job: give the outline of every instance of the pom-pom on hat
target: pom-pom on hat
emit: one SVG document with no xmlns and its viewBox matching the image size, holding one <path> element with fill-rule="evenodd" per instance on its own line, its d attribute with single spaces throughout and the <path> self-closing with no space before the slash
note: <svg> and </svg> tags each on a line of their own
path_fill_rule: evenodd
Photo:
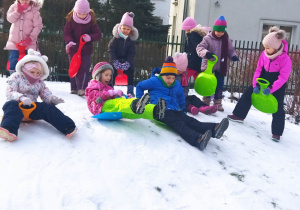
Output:
<svg viewBox="0 0 300 210">
<path fill-rule="evenodd" d="M 225 32 L 226 32 L 227 23 L 224 16 L 220 15 L 222 16 L 219 16 L 216 20 L 214 25 L 213 28 L 214 31 Z"/>
<path fill-rule="evenodd" d="M 188 17 L 183 21 L 182 26 L 182 30 L 190 30 L 196 27 L 197 25 L 196 21 L 192 18 L 190 17 Z"/>
<path fill-rule="evenodd" d="M 188 66 L 188 60 L 187 55 L 186 53 L 182 53 L 176 52 L 174 56 L 174 63 L 176 64 L 177 70 L 182 72 L 186 71 L 186 70 Z"/>
<path fill-rule="evenodd" d="M 277 50 L 281 47 L 282 43 L 282 40 L 286 38 L 286 32 L 283 30 L 279 30 L 279 28 L 275 26 L 274 26 L 269 29 L 269 34 L 267 34 L 264 38 L 262 42 L 264 46 L 267 46 L 273 48 Z"/>
<path fill-rule="evenodd" d="M 177 74 L 177 70 L 176 65 L 173 61 L 173 58 L 170 56 L 168 56 L 163 64 L 162 68 L 161 69 L 160 75 L 162 76 L 167 75 L 172 75 L 176 76 Z"/>
<path fill-rule="evenodd" d="M 108 69 L 112 71 L 112 75 L 114 72 L 113 67 L 107 62 L 100 62 L 98 63 L 94 66 L 92 74 L 92 78 L 97 80 L 100 81 L 101 77 L 101 73 L 106 70 Z"/>
<path fill-rule="evenodd" d="M 74 7 L 74 11 L 77 13 L 88 14 L 90 13 L 90 5 L 88 1 L 86 0 L 77 0 Z"/>
<path fill-rule="evenodd" d="M 135 16 L 133 12 L 126 12 L 122 17 L 120 24 L 120 25 L 124 25 L 128 26 L 132 28 L 133 26 L 133 20 L 134 16 Z"/>
</svg>

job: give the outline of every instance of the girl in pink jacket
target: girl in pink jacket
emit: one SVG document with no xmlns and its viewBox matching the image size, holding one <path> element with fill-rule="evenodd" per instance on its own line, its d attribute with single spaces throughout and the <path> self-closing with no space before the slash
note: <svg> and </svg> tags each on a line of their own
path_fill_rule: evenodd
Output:
<svg viewBox="0 0 300 210">
<path fill-rule="evenodd" d="M 262 42 L 265 48 L 260 57 L 257 66 L 253 79 L 253 85 L 249 87 L 239 100 L 234 110 L 232 115 L 228 115 L 228 119 L 234 121 L 239 122 L 243 122 L 247 115 L 249 111 L 252 104 L 251 99 L 252 93 L 260 93 L 260 86 L 255 79 L 259 78 L 263 78 L 269 81 L 270 83 L 269 87 L 262 90 L 265 95 L 272 93 L 278 102 L 278 110 L 276 113 L 272 114 L 273 118 L 272 123 L 272 140 L 276 141 L 278 142 L 283 133 L 284 129 L 285 116 L 285 112 L 283 108 L 283 104 L 286 84 L 290 75 L 291 70 L 292 66 L 292 62 L 288 54 L 288 44 L 285 40 L 286 34 L 284 30 L 280 30 L 275 26 L 270 28 L 269 33 L 265 37 Z"/>
<path fill-rule="evenodd" d="M 26 50 L 31 49 L 37 50 L 37 38 L 43 27 L 42 20 L 39 10 L 42 7 L 43 1 L 39 0 L 16 0 L 10 7 L 7 13 L 7 19 L 11 24 L 8 41 L 6 45 L 5 50 L 10 50 L 10 54 L 9 58 L 10 62 L 10 66 L 9 68 L 11 74 L 15 72 L 15 67 L 19 57 L 19 52 L 16 45 L 23 40 L 22 44 L 26 46 Z"/>
</svg>

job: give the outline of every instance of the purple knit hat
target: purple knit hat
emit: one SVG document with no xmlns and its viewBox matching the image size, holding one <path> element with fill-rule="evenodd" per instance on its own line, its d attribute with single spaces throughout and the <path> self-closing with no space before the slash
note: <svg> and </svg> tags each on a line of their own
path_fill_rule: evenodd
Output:
<svg viewBox="0 0 300 210">
<path fill-rule="evenodd" d="M 213 28 L 214 31 L 225 32 L 226 32 L 227 23 L 224 16 L 220 15 L 222 16 L 219 16 L 217 20 L 216 20 L 214 25 Z"/>
<path fill-rule="evenodd" d="M 92 74 L 92 78 L 98 80 L 99 82 L 101 78 L 101 74 L 103 71 L 108 69 L 112 71 L 112 75 L 114 72 L 113 67 L 107 62 L 100 62 L 98 63 L 94 66 Z"/>
<path fill-rule="evenodd" d="M 86 0 L 77 0 L 74 7 L 74 11 L 77 13 L 85 14 L 89 14 L 90 12 L 90 5 L 88 1 Z"/>
<path fill-rule="evenodd" d="M 182 26 L 182 30 L 190 30 L 196 27 L 197 25 L 196 21 L 192 18 L 190 17 L 188 17 L 183 21 Z"/>
<path fill-rule="evenodd" d="M 134 13 L 132 12 L 126 12 L 122 17 L 120 24 L 120 25 L 124 25 L 128 26 L 132 28 L 133 27 L 133 23 Z"/>
</svg>

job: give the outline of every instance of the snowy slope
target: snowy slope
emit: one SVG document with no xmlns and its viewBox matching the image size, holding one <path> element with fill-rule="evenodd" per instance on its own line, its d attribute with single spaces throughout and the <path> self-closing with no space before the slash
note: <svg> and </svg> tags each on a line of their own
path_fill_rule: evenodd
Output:
<svg viewBox="0 0 300 210">
<path fill-rule="evenodd" d="M 218 209 L 278 209 L 295 210 L 300 208 L 300 131 L 299 126 L 287 122 L 282 142 L 276 143 L 270 140 L 271 134 L 270 130 L 271 116 L 252 109 L 243 124 L 231 122 L 228 130 L 221 139 L 212 139 L 204 152 L 190 146 L 177 135 L 167 128 L 147 120 L 125 120 L 110 122 L 100 122 L 92 118 L 87 108 L 85 98 L 69 94 L 69 83 L 53 82 L 45 82 L 54 94 L 65 99 L 66 103 L 57 106 L 74 120 L 80 131 L 69 141 L 47 123 L 40 121 L 21 124 L 18 141 L 11 143 L 0 140 L 0 209 L 11 210 L 54 210 L 64 209 L 69 210 L 124 209 Z M 235 104 L 224 101 L 225 112 L 209 116 L 199 114 L 196 118 L 202 121 L 218 122 L 233 110 Z M 1 107 L 5 100 L 6 78 L 0 78 L 0 97 Z"/>
</svg>

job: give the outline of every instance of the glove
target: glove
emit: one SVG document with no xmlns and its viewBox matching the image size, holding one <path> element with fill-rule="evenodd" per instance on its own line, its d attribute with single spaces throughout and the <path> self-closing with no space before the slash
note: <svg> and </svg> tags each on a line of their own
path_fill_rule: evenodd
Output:
<svg viewBox="0 0 300 210">
<path fill-rule="evenodd" d="M 75 43 L 71 41 L 72 42 L 69 42 L 66 46 L 66 52 L 69 53 L 71 47 L 77 44 Z"/>
<path fill-rule="evenodd" d="M 239 61 L 239 57 L 235 55 L 236 56 L 234 56 L 230 59 L 235 62 L 235 61 Z"/>
<path fill-rule="evenodd" d="M 260 89 L 257 85 L 255 88 L 254 86 L 253 93 L 254 93 L 258 94 L 260 91 Z"/>
<path fill-rule="evenodd" d="M 24 41 L 22 44 L 26 46 L 29 46 L 31 44 L 32 40 L 28 35 L 27 39 L 26 37 Z"/>
<path fill-rule="evenodd" d="M 122 65 L 119 61 L 120 60 L 116 60 L 113 62 L 113 66 L 116 68 L 114 69 L 121 69 Z"/>
<path fill-rule="evenodd" d="M 91 39 L 90 35 L 86 34 L 84 34 L 85 36 L 84 35 L 83 40 L 86 42 L 90 42 L 91 40 Z"/>
<path fill-rule="evenodd" d="M 211 59 L 215 57 L 212 56 L 215 55 L 215 54 L 208 51 L 207 53 L 206 51 L 206 57 L 207 59 Z"/>
<path fill-rule="evenodd" d="M 100 95 L 96 100 L 96 103 L 101 103 L 99 104 L 103 103 L 103 100 Z"/>
<path fill-rule="evenodd" d="M 108 90 L 109 96 L 113 97 L 111 96 L 117 96 L 122 97 L 124 94 L 122 90 Z"/>
<path fill-rule="evenodd" d="M 20 99 L 24 106 L 30 106 L 32 104 L 32 100 L 29 98 L 22 96 L 24 97 L 20 97 L 22 98 Z"/>
<path fill-rule="evenodd" d="M 127 62 L 121 64 L 121 69 L 125 71 L 129 69 L 130 65 L 129 62 L 125 61 Z"/>
<path fill-rule="evenodd" d="M 269 88 L 264 89 L 262 90 L 264 95 L 267 95 L 271 93 Z"/>
<path fill-rule="evenodd" d="M 62 103 L 64 103 L 64 100 L 63 99 L 53 95 L 51 97 L 51 103 L 55 105 Z"/>
<path fill-rule="evenodd" d="M 17 12 L 21 13 L 26 10 L 29 6 L 29 4 L 25 4 L 21 5 L 19 2 L 17 5 Z"/>
</svg>

